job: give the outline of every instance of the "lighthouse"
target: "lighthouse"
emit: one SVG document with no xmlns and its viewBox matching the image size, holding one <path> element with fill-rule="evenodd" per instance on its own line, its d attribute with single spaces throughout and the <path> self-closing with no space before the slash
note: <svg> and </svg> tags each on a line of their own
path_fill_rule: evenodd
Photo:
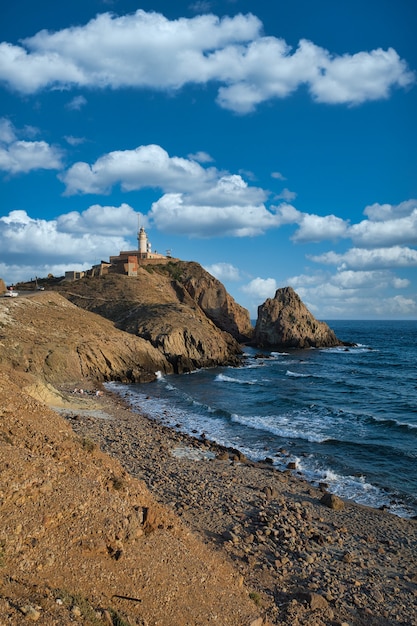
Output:
<svg viewBox="0 0 417 626">
<path fill-rule="evenodd" d="M 144 228 L 142 227 L 141 227 L 138 233 L 138 248 L 140 255 L 142 258 L 146 258 L 146 253 L 149 251 L 147 235 Z"/>
</svg>

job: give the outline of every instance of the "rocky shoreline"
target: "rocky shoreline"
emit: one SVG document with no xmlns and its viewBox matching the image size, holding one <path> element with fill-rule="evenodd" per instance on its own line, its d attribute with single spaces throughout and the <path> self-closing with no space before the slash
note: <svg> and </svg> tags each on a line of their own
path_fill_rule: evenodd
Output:
<svg viewBox="0 0 417 626">
<path fill-rule="evenodd" d="M 200 437 L 192 438 L 134 412 L 122 398 L 107 390 L 99 400 L 101 412 L 58 409 L 77 434 L 98 444 L 103 451 L 116 458 L 130 475 L 143 481 L 157 500 L 174 511 L 208 546 L 226 557 L 238 571 L 265 621 L 261 623 L 319 626 L 387 626 L 394 625 L 411 626 L 417 622 L 417 521 L 397 518 L 389 513 L 338 500 L 324 504 L 323 491 L 313 487 L 290 470 L 280 472 L 267 463 L 248 462 L 235 451 L 225 449 Z"/>
</svg>

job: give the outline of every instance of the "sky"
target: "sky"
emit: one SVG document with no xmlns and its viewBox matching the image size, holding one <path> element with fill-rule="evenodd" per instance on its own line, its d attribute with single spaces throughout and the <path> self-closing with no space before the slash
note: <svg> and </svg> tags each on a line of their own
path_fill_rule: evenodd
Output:
<svg viewBox="0 0 417 626">
<path fill-rule="evenodd" d="M 15 0 L 0 7 L 0 276 L 8 284 L 72 270 L 83 270 L 124 250 L 136 249 L 138 226 L 145 226 L 153 251 L 199 263 L 222 282 L 232 296 L 256 318 L 258 307 L 280 287 L 292 286 L 317 319 L 417 319 L 417 7 L 414 0 L 291 0 L 204 0 L 188 1 L 76 0 L 59 4 L 51 0 Z"/>
</svg>

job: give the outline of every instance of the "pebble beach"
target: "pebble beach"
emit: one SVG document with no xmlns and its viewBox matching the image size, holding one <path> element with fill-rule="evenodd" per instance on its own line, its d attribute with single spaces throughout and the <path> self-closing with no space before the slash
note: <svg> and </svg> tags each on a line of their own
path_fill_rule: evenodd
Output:
<svg viewBox="0 0 417 626">
<path fill-rule="evenodd" d="M 76 433 L 96 443 L 105 452 L 117 458 L 129 474 L 143 481 L 157 500 L 171 509 L 205 542 L 224 555 L 242 576 L 242 583 L 252 590 L 252 598 L 270 624 L 282 624 L 318 626 L 391 625 L 411 626 L 417 623 L 417 520 L 398 517 L 386 511 L 373 509 L 331 497 L 324 485 L 316 489 L 298 475 L 296 469 L 276 470 L 266 458 L 264 462 L 250 462 L 234 450 L 221 447 L 207 440 L 202 432 L 191 437 L 146 417 L 146 404 L 141 414 L 132 410 L 124 398 L 106 390 L 96 401 L 94 411 L 77 408 L 59 409 Z"/>
</svg>

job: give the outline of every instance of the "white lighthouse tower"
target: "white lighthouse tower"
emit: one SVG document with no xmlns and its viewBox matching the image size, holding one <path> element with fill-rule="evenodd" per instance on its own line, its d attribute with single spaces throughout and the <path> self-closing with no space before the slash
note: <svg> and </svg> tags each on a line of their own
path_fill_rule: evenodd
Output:
<svg viewBox="0 0 417 626">
<path fill-rule="evenodd" d="M 146 258 L 146 255 L 149 250 L 148 241 L 147 235 L 144 228 L 142 227 L 141 227 L 138 233 L 138 248 L 140 255 L 142 258 Z"/>
</svg>

